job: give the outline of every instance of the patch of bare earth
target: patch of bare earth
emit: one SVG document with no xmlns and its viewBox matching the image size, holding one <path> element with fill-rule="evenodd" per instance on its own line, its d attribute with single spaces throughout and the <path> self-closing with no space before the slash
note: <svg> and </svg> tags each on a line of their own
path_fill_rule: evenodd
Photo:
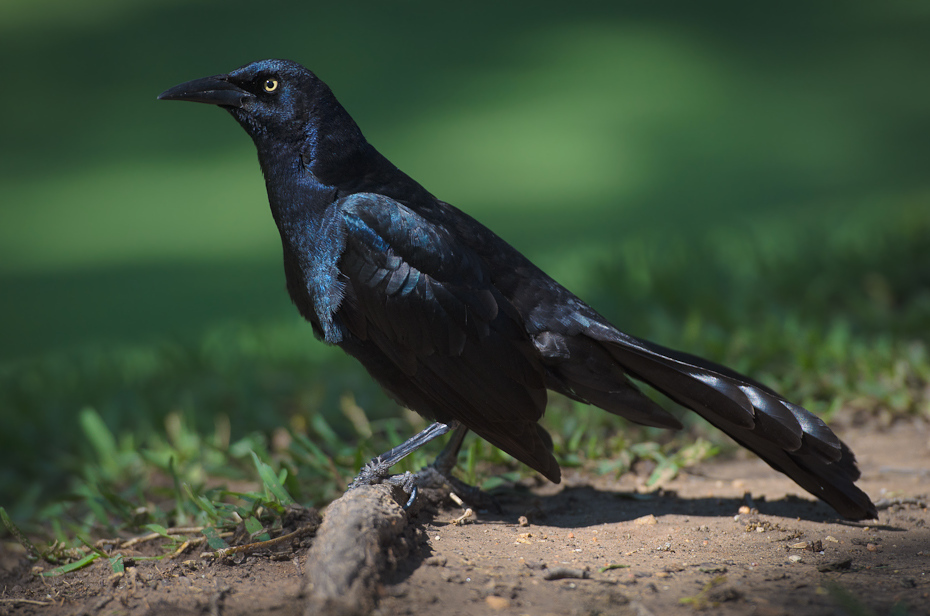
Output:
<svg viewBox="0 0 930 616">
<path fill-rule="evenodd" d="M 327 610 L 313 594 L 330 583 L 323 579 L 331 569 L 347 576 L 344 583 L 370 593 L 371 601 L 358 609 L 387 615 L 526 614 L 688 614 L 700 609 L 713 614 L 790 615 L 860 613 L 888 614 L 894 604 L 912 614 L 930 614 L 930 533 L 927 501 L 930 490 L 930 432 L 911 423 L 882 431 L 851 430 L 843 435 L 857 454 L 864 475 L 859 485 L 877 501 L 882 501 L 879 521 L 848 523 L 755 458 L 705 463 L 669 483 L 662 494 L 646 498 L 634 494 L 638 478 L 630 474 L 618 480 L 567 472 L 562 485 L 529 483 L 499 497 L 505 513 L 472 515 L 462 524 L 453 523 L 464 511 L 447 500 L 438 512 L 427 506 L 411 519 L 392 508 L 377 530 L 366 536 L 365 522 L 342 521 L 360 526 L 354 531 L 337 530 L 359 541 L 359 575 L 352 574 L 350 548 L 314 546 L 309 553 L 316 563 L 334 550 L 346 550 L 346 556 L 315 570 L 304 548 L 275 556 L 249 557 L 214 563 L 192 552 L 170 561 L 140 562 L 116 577 L 105 561 L 59 578 L 40 578 L 7 546 L 0 562 L 0 614 L 312 614 Z"/>
</svg>

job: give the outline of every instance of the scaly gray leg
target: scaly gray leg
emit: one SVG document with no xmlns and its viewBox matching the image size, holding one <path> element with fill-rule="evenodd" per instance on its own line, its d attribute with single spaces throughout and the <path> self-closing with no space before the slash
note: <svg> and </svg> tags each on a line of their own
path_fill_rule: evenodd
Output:
<svg viewBox="0 0 930 616">
<path fill-rule="evenodd" d="M 389 472 L 391 467 L 411 453 L 430 441 L 448 432 L 454 428 L 459 429 L 457 422 L 447 424 L 436 422 L 398 446 L 385 453 L 374 458 L 361 469 L 359 473 L 349 486 L 349 490 L 365 485 L 372 485 L 384 482 L 401 487 L 405 493 L 411 495 L 403 509 L 409 508 L 416 498 L 417 488 L 414 476 L 409 472 L 399 475 L 390 476 Z M 462 441 L 459 437 L 459 447 Z"/>
</svg>

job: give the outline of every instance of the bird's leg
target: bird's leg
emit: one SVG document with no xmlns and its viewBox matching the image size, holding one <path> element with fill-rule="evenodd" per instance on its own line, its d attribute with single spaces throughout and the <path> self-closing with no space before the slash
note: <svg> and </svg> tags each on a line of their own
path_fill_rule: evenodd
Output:
<svg viewBox="0 0 930 616">
<path fill-rule="evenodd" d="M 472 486 L 460 480 L 451 474 L 457 462 L 457 458 L 468 429 L 464 426 L 458 424 L 446 445 L 431 465 L 464 501 L 477 509 L 493 510 L 497 512 L 501 512 L 501 506 L 492 496 L 481 490 L 476 486 Z"/>
<path fill-rule="evenodd" d="M 364 466 L 349 486 L 349 490 L 365 485 L 370 485 L 386 482 L 402 488 L 404 492 L 410 496 L 404 508 L 408 509 L 416 498 L 417 488 L 414 476 L 409 472 L 399 475 L 390 476 L 389 472 L 391 467 L 411 453 L 433 439 L 446 433 L 455 428 L 459 428 L 457 423 L 447 424 L 436 422 L 403 443 L 376 457 Z"/>
<path fill-rule="evenodd" d="M 431 465 L 444 476 L 449 476 L 457 463 L 457 458 L 466 435 L 469 429 L 462 425 L 458 425 L 454 430 L 450 439 Z"/>
<path fill-rule="evenodd" d="M 415 501 L 418 491 L 417 476 L 409 472 L 397 475 L 390 475 L 390 468 L 411 453 L 435 438 L 452 431 L 452 436 L 431 466 L 452 489 L 467 503 L 477 509 L 488 509 L 500 512 L 501 508 L 494 498 L 474 486 L 470 486 L 452 475 L 463 440 L 469 429 L 455 422 L 444 423 L 436 422 L 398 446 L 383 454 L 374 458 L 361 469 L 358 475 L 349 486 L 349 490 L 365 485 L 387 483 L 401 488 L 409 497 L 404 507 L 406 511 Z"/>
</svg>

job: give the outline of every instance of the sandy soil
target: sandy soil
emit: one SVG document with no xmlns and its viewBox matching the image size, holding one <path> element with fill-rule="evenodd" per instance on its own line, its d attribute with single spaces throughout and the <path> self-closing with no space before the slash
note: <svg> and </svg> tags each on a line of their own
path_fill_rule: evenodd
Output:
<svg viewBox="0 0 930 616">
<path fill-rule="evenodd" d="M 705 463 L 669 483 L 663 493 L 647 497 L 635 495 L 639 477 L 631 474 L 617 480 L 568 472 L 561 486 L 530 481 L 500 496 L 503 514 L 480 514 L 462 525 L 452 523 L 463 511 L 455 506 L 415 519 L 415 548 L 382 586 L 378 614 L 499 614 L 503 615 L 688 614 L 698 610 L 714 614 L 804 615 L 811 614 L 930 614 L 930 532 L 927 502 L 930 491 L 930 431 L 921 426 L 902 425 L 881 432 L 860 430 L 842 434 L 858 456 L 864 474 L 860 484 L 875 500 L 888 499 L 877 522 L 848 524 L 755 458 Z M 280 556 L 281 560 L 250 557 L 233 564 L 205 562 L 194 552 L 171 561 L 139 562 L 118 577 L 104 561 L 59 578 L 39 578 L 9 544 L 0 553 L 0 614 L 301 614 L 305 548 Z"/>
</svg>

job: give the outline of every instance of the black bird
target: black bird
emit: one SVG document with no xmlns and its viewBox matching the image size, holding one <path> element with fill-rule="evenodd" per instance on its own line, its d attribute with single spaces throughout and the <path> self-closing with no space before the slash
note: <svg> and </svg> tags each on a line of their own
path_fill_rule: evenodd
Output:
<svg viewBox="0 0 930 616">
<path fill-rule="evenodd" d="M 454 451 L 468 429 L 557 483 L 561 474 L 547 433 L 538 425 L 551 390 L 648 426 L 680 428 L 680 422 L 639 391 L 630 378 L 642 381 L 697 413 L 850 520 L 876 518 L 876 507 L 854 483 L 860 476 L 853 453 L 820 419 L 758 382 L 718 364 L 624 334 L 479 222 L 429 193 L 374 149 L 325 83 L 301 65 L 287 60 L 262 60 L 225 74 L 194 80 L 167 90 L 157 98 L 215 104 L 229 111 L 255 142 L 273 214 L 282 242 L 287 289 L 300 314 L 310 322 L 317 337 L 357 358 L 393 399 L 437 423 L 366 467 L 358 481 L 374 481 L 387 474 L 385 468 L 430 439 L 456 428 Z"/>
</svg>

